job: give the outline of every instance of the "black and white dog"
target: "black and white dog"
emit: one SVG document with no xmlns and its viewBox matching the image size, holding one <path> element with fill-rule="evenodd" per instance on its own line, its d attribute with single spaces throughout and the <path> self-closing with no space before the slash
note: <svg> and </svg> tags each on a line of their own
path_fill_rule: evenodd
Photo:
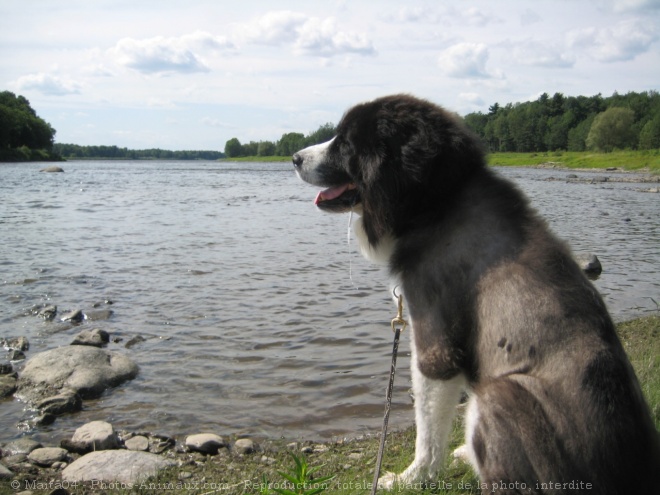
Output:
<svg viewBox="0 0 660 495">
<path fill-rule="evenodd" d="M 566 246 L 555 237 L 516 187 L 487 168 L 479 141 L 456 116 L 427 101 L 404 95 L 396 95 L 357 105 L 344 114 L 332 141 L 304 149 L 293 155 L 293 165 L 302 180 L 324 189 L 316 198 L 317 207 L 330 212 L 356 211 L 360 216 L 354 227 L 364 255 L 371 259 L 387 263 L 404 294 L 412 326 L 412 372 L 417 434 L 415 460 L 401 475 L 388 474 L 380 481 L 384 487 L 437 480 L 444 464 L 446 442 L 462 391 L 470 391 L 466 417 L 466 455 L 479 475 L 485 493 L 580 493 L 601 494 L 660 493 L 660 441 L 642 392 L 601 297 L 576 264 Z"/>
</svg>

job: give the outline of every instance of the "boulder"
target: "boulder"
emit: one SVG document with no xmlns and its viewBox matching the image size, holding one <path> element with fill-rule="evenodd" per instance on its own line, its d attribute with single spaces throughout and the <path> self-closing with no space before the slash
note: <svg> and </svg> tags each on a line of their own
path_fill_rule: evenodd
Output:
<svg viewBox="0 0 660 495">
<path fill-rule="evenodd" d="M 60 173 L 65 171 L 61 168 L 62 167 L 57 166 L 50 166 L 40 170 L 40 172 L 56 173 Z"/>
<path fill-rule="evenodd" d="M 63 460 L 67 457 L 68 453 L 66 450 L 58 447 L 47 447 L 45 448 L 39 448 L 32 451 L 27 458 L 33 464 L 43 467 L 50 467 L 55 463 Z"/>
<path fill-rule="evenodd" d="M 97 347 L 101 347 L 109 342 L 109 335 L 107 331 L 100 329 L 96 328 L 89 330 L 84 330 L 74 337 L 74 339 L 71 343 L 71 345 L 84 345 Z"/>
<path fill-rule="evenodd" d="M 116 449 L 119 448 L 119 439 L 111 424 L 103 421 L 93 421 L 78 428 L 75 432 L 71 440 L 73 444 L 78 445 L 88 451 L 96 451 Z"/>
<path fill-rule="evenodd" d="M 136 483 L 149 477 L 154 476 L 161 470 L 174 465 L 174 462 L 163 457 L 150 453 L 125 450 L 106 450 L 93 452 L 87 454 L 73 462 L 62 471 L 62 481 L 70 483 L 95 480 L 107 482 Z"/>
<path fill-rule="evenodd" d="M 201 434 L 196 434 L 188 436 L 185 441 L 186 447 L 191 451 L 199 452 L 212 455 L 217 454 L 219 449 L 227 446 L 227 444 L 223 438 L 215 434 L 207 433 L 203 433 Z"/>
<path fill-rule="evenodd" d="M 82 399 L 95 398 L 99 396 L 108 388 L 114 387 L 135 377 L 138 372 L 138 366 L 129 358 L 121 354 L 88 346 L 67 346 L 39 353 L 28 360 L 18 380 L 18 389 L 15 396 L 31 405 L 50 397 L 72 392 L 78 394 Z"/>
</svg>

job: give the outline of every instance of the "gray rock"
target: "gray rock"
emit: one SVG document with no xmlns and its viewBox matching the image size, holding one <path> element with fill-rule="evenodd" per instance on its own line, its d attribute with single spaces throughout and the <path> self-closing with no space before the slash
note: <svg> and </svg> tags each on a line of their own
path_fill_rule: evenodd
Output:
<svg viewBox="0 0 660 495">
<path fill-rule="evenodd" d="M 253 440 L 245 438 L 244 439 L 240 439 L 236 441 L 233 448 L 234 452 L 240 455 L 251 454 L 256 451 L 256 446 Z"/>
<path fill-rule="evenodd" d="M 87 346 L 66 346 L 37 354 L 28 360 L 18 380 L 18 389 L 15 395 L 20 399 L 31 404 L 66 391 L 72 391 L 78 394 L 83 399 L 94 398 L 99 396 L 108 388 L 116 386 L 135 377 L 138 372 L 138 366 L 129 358 L 121 354 Z"/>
<path fill-rule="evenodd" d="M 129 349 L 135 345 L 139 343 L 143 342 L 147 339 L 139 335 L 132 338 L 125 344 L 125 348 Z"/>
<path fill-rule="evenodd" d="M 20 361 L 25 359 L 26 357 L 25 353 L 22 351 L 14 349 L 11 349 L 8 354 L 8 359 L 11 361 Z"/>
<path fill-rule="evenodd" d="M 22 464 L 27 462 L 27 454 L 21 453 L 22 454 L 8 455 L 2 458 L 2 464 L 3 464 L 11 468 L 13 466 Z"/>
<path fill-rule="evenodd" d="M 61 316 L 61 321 L 81 322 L 84 318 L 84 313 L 79 309 L 77 310 L 70 311 Z"/>
<path fill-rule="evenodd" d="M 16 455 L 23 454 L 27 455 L 34 450 L 42 447 L 42 444 L 27 437 L 24 437 L 17 440 L 11 442 L 5 445 L 2 449 L 3 453 L 3 457 L 12 456 Z"/>
<path fill-rule="evenodd" d="M 3 345 L 9 349 L 13 349 L 21 351 L 25 351 L 29 350 L 30 345 L 28 339 L 23 336 L 19 337 L 12 337 L 7 339 L 3 341 Z"/>
<path fill-rule="evenodd" d="M 103 421 L 93 421 L 82 426 L 76 430 L 71 440 L 72 443 L 83 446 L 88 450 L 98 451 L 115 449 L 119 448 L 119 439 L 111 424 Z"/>
<path fill-rule="evenodd" d="M 217 454 L 219 449 L 222 448 L 227 447 L 227 444 L 223 438 L 215 434 L 207 433 L 203 433 L 201 434 L 196 434 L 188 436 L 185 441 L 185 445 L 189 450 L 213 455 Z"/>
<path fill-rule="evenodd" d="M 100 329 L 96 328 L 94 329 L 81 331 L 74 339 L 71 343 L 71 345 L 84 345 L 97 347 L 101 347 L 109 342 L 109 335 L 107 331 Z"/>
<path fill-rule="evenodd" d="M 61 168 L 62 167 L 57 166 L 50 166 L 40 170 L 40 172 L 55 173 L 60 173 L 65 171 Z"/>
<path fill-rule="evenodd" d="M 111 450 L 109 451 L 98 451 L 87 454 L 73 462 L 62 471 L 62 480 L 66 482 L 74 482 L 96 480 L 107 482 L 134 483 L 155 475 L 161 470 L 174 465 L 175 463 L 160 456 L 145 452 L 139 452 L 124 450 Z"/>
<path fill-rule="evenodd" d="M 139 435 L 127 439 L 124 443 L 126 449 L 134 451 L 149 451 L 149 441 L 146 437 Z"/>
<path fill-rule="evenodd" d="M 597 278 L 602 272 L 602 265 L 597 256 L 591 253 L 583 253 L 575 255 L 575 258 L 579 265 L 582 270 L 591 278 Z"/>
<path fill-rule="evenodd" d="M 50 305 L 43 308 L 37 313 L 38 315 L 46 320 L 50 320 L 54 319 L 57 313 L 57 306 L 53 305 Z"/>
<path fill-rule="evenodd" d="M 82 399 L 78 394 L 70 390 L 64 390 L 59 394 L 46 398 L 35 403 L 35 407 L 44 415 L 61 415 L 67 413 L 76 412 L 82 409 Z"/>
<path fill-rule="evenodd" d="M 2 464 L 0 464 L 0 479 L 6 479 L 14 477 L 14 473 L 5 466 Z"/>
<path fill-rule="evenodd" d="M 110 319 L 114 313 L 111 309 L 103 309 L 99 310 L 90 311 L 85 313 L 85 318 L 89 321 L 104 321 Z"/>
<path fill-rule="evenodd" d="M 0 375 L 0 398 L 9 396 L 14 393 L 17 387 L 17 380 L 15 376 L 7 374 L 3 374 L 5 375 Z"/>
<path fill-rule="evenodd" d="M 66 450 L 58 447 L 48 447 L 44 448 L 39 448 L 32 451 L 28 456 L 28 460 L 33 464 L 44 467 L 50 467 L 56 462 L 62 461 L 67 457 L 68 453 Z"/>
<path fill-rule="evenodd" d="M 9 362 L 0 362 L 0 375 L 5 375 L 13 373 L 13 367 L 11 363 Z"/>
</svg>

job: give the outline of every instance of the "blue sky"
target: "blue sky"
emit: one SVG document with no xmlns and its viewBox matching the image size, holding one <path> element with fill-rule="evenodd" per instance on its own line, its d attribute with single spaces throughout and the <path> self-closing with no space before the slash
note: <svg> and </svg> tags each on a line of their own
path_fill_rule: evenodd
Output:
<svg viewBox="0 0 660 495">
<path fill-rule="evenodd" d="M 310 132 L 327 122 L 336 123 L 346 109 L 354 103 L 397 92 L 407 92 L 429 99 L 463 115 L 473 111 L 487 111 L 490 104 L 534 100 L 542 92 L 576 95 L 609 94 L 660 89 L 660 0 L 538 0 L 372 1 L 322 0 L 291 1 L 115 0 L 0 0 L 0 89 L 26 96 L 38 113 L 57 130 L 56 141 L 85 145 L 102 144 L 133 148 L 196 149 L 223 150 L 227 140 L 235 136 L 242 142 L 279 139 L 284 132 Z"/>
</svg>

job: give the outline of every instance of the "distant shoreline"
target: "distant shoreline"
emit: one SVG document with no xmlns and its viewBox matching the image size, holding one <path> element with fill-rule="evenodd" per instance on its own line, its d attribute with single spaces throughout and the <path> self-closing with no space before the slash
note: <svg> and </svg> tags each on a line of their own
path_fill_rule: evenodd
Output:
<svg viewBox="0 0 660 495">
<path fill-rule="evenodd" d="M 488 154 L 487 160 L 489 166 L 520 167 L 532 167 L 553 168 L 571 170 L 604 170 L 660 174 L 660 149 L 654 150 L 616 151 L 608 153 L 557 151 L 553 152 L 497 152 Z M 247 156 L 245 157 L 221 158 L 216 160 L 190 159 L 167 159 L 155 157 L 126 158 L 108 157 L 64 157 L 64 161 L 99 161 L 103 160 L 112 161 L 184 161 L 188 162 L 205 161 L 216 161 L 220 163 L 243 163 L 247 162 L 270 163 L 289 163 L 292 157 L 286 156 Z M 30 160 L 23 163 L 28 162 L 37 160 Z"/>
</svg>

